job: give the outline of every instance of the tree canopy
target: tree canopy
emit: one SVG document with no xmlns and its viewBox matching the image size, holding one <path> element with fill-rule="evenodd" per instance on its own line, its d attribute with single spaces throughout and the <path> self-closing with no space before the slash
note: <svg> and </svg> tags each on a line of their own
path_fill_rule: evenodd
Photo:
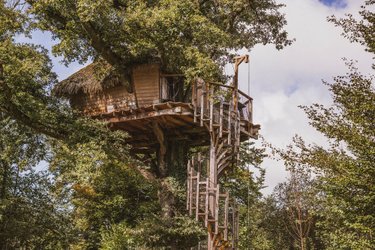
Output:
<svg viewBox="0 0 375 250">
<path fill-rule="evenodd" d="M 279 11 L 282 6 L 272 0 L 250 1 L 47 1 L 0 1 L 0 108 L 1 120 L 0 149 L 1 198 L 0 205 L 0 240 L 3 247 L 38 248 L 51 249 L 73 247 L 77 249 L 122 249 L 133 245 L 145 247 L 192 246 L 203 236 L 199 225 L 182 212 L 184 180 L 167 176 L 166 180 L 157 180 L 148 165 L 135 159 L 135 155 L 131 155 L 126 141 L 127 135 L 120 131 L 112 131 L 105 124 L 81 116 L 64 101 L 53 95 L 51 90 L 57 82 L 48 51 L 39 45 L 17 42 L 17 35 L 31 36 L 34 30 L 50 31 L 57 42 L 53 49 L 54 55 L 62 55 L 65 62 L 94 60 L 111 64 L 125 80 L 129 77 L 129 69 L 133 64 L 156 61 L 161 63 L 166 71 L 185 74 L 187 79 L 200 76 L 210 79 L 220 79 L 224 77 L 222 70 L 225 63 L 233 56 L 231 51 L 245 47 L 249 48 L 259 43 L 273 43 L 279 49 L 291 43 L 283 29 L 286 22 L 283 15 Z M 263 157 L 261 151 L 253 150 L 241 164 L 241 168 L 227 178 L 247 184 L 246 188 L 239 185 L 228 186 L 242 202 L 248 194 L 255 201 L 264 180 L 244 171 L 245 162 L 259 163 Z M 177 200 L 175 218 L 162 218 L 158 195 L 166 182 L 170 185 Z M 43 162 L 49 167 L 46 172 L 34 171 Z M 185 171 L 185 166 L 178 169 Z"/>
<path fill-rule="evenodd" d="M 154 61 L 160 62 L 166 70 L 172 73 L 183 73 L 187 78 L 203 77 L 214 81 L 223 77 L 222 71 L 224 64 L 230 60 L 233 51 L 244 48 L 250 48 L 259 43 L 265 44 L 272 43 L 279 49 L 292 43 L 287 37 L 287 33 L 283 28 L 286 23 L 284 16 L 279 12 L 281 5 L 272 0 L 250 0 L 230 1 L 226 0 L 212 1 L 173 0 L 151 1 L 138 0 L 134 1 L 121 0 L 113 1 L 105 0 L 91 1 L 87 0 L 73 1 L 37 1 L 29 0 L 30 10 L 39 28 L 52 32 L 58 43 L 53 49 L 55 55 L 62 55 L 66 63 L 76 60 L 84 62 L 90 59 L 103 59 L 118 70 L 125 80 L 128 76 L 130 66 L 138 63 Z"/>
</svg>

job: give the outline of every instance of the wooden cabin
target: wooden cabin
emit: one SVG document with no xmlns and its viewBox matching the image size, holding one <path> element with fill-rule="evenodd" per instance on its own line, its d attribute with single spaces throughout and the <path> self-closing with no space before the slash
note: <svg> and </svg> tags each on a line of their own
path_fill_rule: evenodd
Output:
<svg viewBox="0 0 375 250">
<path fill-rule="evenodd" d="M 92 116 L 109 113 L 121 110 L 131 110 L 148 107 L 153 105 L 171 101 L 183 101 L 183 90 L 184 92 L 183 78 L 178 75 L 164 74 L 160 69 L 160 64 L 147 64 L 135 66 L 131 70 L 130 82 L 125 82 L 112 70 L 105 76 L 98 76 L 99 65 L 94 62 L 69 77 L 58 84 L 54 91 L 57 96 L 64 96 L 68 98 L 72 106 L 86 114 Z M 130 83 L 133 87 L 133 92 L 128 91 Z"/>
<path fill-rule="evenodd" d="M 200 79 L 193 83 L 185 84 L 183 76 L 175 74 L 168 74 L 162 71 L 159 64 L 146 64 L 134 66 L 130 71 L 130 79 L 122 80 L 110 66 L 105 66 L 108 73 L 100 77 L 100 71 L 103 66 L 93 63 L 80 70 L 58 84 L 54 91 L 57 96 L 69 98 L 72 107 L 82 112 L 86 115 L 109 122 L 113 129 L 119 129 L 127 131 L 132 137 L 129 141 L 134 147 L 150 149 L 157 146 L 158 142 L 152 129 L 156 121 L 170 138 L 188 141 L 193 145 L 208 145 L 210 141 L 210 131 L 206 128 L 221 127 L 221 133 L 227 134 L 236 129 L 238 122 L 241 133 L 240 140 L 257 137 L 259 126 L 252 123 L 252 98 L 240 91 L 230 86 L 216 83 L 207 83 Z M 129 84 L 133 87 L 133 91 L 129 91 Z M 233 99 L 234 93 L 238 97 Z M 233 103 L 234 99 L 238 102 Z"/>
</svg>

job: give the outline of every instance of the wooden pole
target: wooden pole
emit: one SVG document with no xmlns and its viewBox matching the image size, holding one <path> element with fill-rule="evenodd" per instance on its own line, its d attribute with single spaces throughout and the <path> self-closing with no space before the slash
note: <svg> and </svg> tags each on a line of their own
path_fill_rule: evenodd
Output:
<svg viewBox="0 0 375 250">
<path fill-rule="evenodd" d="M 215 188 L 217 187 L 217 170 L 216 157 L 215 142 L 215 138 L 213 133 L 211 133 L 210 155 L 209 162 L 209 181 L 210 187 Z M 215 195 L 210 195 L 209 198 L 209 210 L 212 216 L 215 217 L 215 208 L 216 202 Z M 214 243 L 212 238 L 212 234 L 208 234 L 208 250 L 213 250 L 214 248 Z"/>
<path fill-rule="evenodd" d="M 237 110 L 238 108 L 238 78 L 239 74 L 238 73 L 239 65 L 243 62 L 248 63 L 249 59 L 249 56 L 247 55 L 242 55 L 244 56 L 239 56 L 234 58 L 235 68 L 234 66 L 235 73 L 234 71 L 233 90 L 233 102 L 234 110 Z"/>
<path fill-rule="evenodd" d="M 190 165 L 190 161 L 189 159 L 187 166 L 187 194 L 186 205 L 186 209 L 189 210 L 190 204 L 190 184 L 191 178 Z"/>
<path fill-rule="evenodd" d="M 223 101 L 220 101 L 220 108 L 219 123 L 219 137 L 222 138 L 223 132 L 223 114 L 224 116 L 223 111 Z"/>
<path fill-rule="evenodd" d="M 210 131 L 212 134 L 213 130 L 214 115 L 213 117 L 214 108 L 213 95 L 214 95 L 213 86 L 211 86 L 209 90 L 210 91 L 209 102 L 209 112 L 210 118 L 209 125 Z"/>
<path fill-rule="evenodd" d="M 223 216 L 225 216 L 224 221 L 224 240 L 227 241 L 228 239 L 228 221 L 229 205 L 229 195 L 227 191 L 225 194 L 225 207 L 224 211 L 225 215 Z"/>
<path fill-rule="evenodd" d="M 219 216 L 220 200 L 220 186 L 218 183 L 216 186 L 215 207 L 215 234 L 216 236 L 219 232 L 219 225 L 220 221 Z"/>
<path fill-rule="evenodd" d="M 200 109 L 201 107 L 200 122 L 200 126 L 203 127 L 204 123 L 204 119 L 205 105 L 204 107 L 205 99 L 206 91 L 203 87 L 203 83 L 202 85 L 201 98 L 201 105 Z"/>
<path fill-rule="evenodd" d="M 196 219 L 198 222 L 199 218 L 199 207 L 200 191 L 200 174 L 202 173 L 198 172 L 197 171 L 197 175 L 196 192 L 196 212 L 195 210 L 196 214 Z"/>
</svg>

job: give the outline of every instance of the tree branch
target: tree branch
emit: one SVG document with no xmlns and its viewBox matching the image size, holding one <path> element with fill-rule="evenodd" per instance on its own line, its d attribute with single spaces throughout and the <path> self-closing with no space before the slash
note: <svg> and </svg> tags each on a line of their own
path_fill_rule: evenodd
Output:
<svg viewBox="0 0 375 250">
<path fill-rule="evenodd" d="M 125 84 L 128 89 L 129 92 L 133 92 L 133 87 L 129 82 L 127 78 L 129 72 L 128 70 L 124 68 L 123 61 L 120 56 L 119 56 L 113 52 L 109 46 L 107 46 L 106 42 L 104 42 L 98 34 L 92 23 L 88 22 L 82 22 L 82 28 L 86 31 L 88 36 L 89 36 L 91 45 L 106 61 L 117 69 L 119 70 L 122 82 Z"/>
</svg>

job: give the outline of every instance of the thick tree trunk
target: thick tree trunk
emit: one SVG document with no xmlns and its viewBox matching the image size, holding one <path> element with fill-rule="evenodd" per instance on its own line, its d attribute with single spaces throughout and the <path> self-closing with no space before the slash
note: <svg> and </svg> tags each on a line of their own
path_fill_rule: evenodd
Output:
<svg viewBox="0 0 375 250">
<path fill-rule="evenodd" d="M 7 190 L 8 178 L 9 178 L 8 175 L 9 170 L 8 169 L 8 165 L 4 162 L 0 160 L 0 167 L 2 170 L 2 179 L 1 184 L 0 197 L 0 201 L 3 201 L 6 197 Z"/>
<path fill-rule="evenodd" d="M 174 138 L 167 138 L 161 128 L 156 122 L 153 127 L 154 133 L 158 139 L 159 145 L 157 152 L 159 178 L 161 187 L 158 193 L 159 202 L 162 209 L 162 214 L 163 218 L 168 219 L 175 217 L 176 210 L 179 206 L 178 202 L 174 196 L 169 181 L 169 177 L 173 178 L 182 184 L 183 184 L 186 179 L 186 170 L 188 146 L 187 144 L 181 141 L 174 140 Z M 170 245 L 170 249 L 179 249 L 175 242 Z"/>
<path fill-rule="evenodd" d="M 178 201 L 176 200 L 171 191 L 171 187 L 168 178 L 171 177 L 177 181 L 182 184 L 186 181 L 186 171 L 187 157 L 188 145 L 184 142 L 173 140 L 166 140 L 165 143 L 165 155 L 161 154 L 160 151 L 164 151 L 164 149 L 159 149 L 158 160 L 159 170 L 160 174 L 159 178 L 161 183 L 161 188 L 159 191 L 159 199 L 163 212 L 164 217 L 169 218 L 174 217 L 176 207 L 179 207 Z"/>
</svg>

